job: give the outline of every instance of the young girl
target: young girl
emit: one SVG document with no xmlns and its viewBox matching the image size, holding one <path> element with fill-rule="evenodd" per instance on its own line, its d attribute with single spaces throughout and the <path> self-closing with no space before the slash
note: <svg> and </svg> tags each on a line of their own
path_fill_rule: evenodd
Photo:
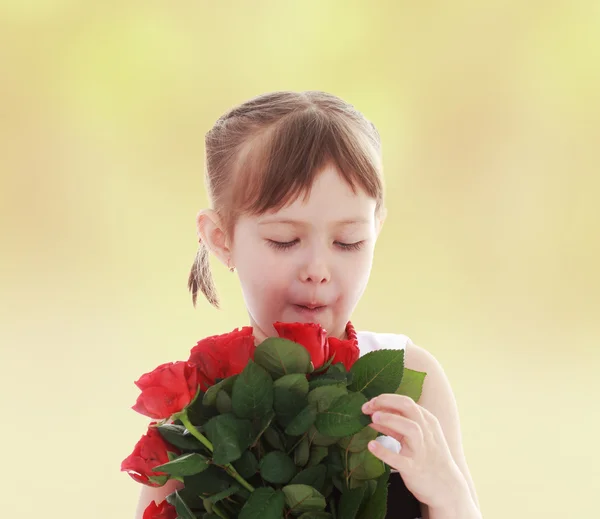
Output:
<svg viewBox="0 0 600 519">
<path fill-rule="evenodd" d="M 384 435 L 371 452 L 393 468 L 390 479 L 387 517 L 397 519 L 481 518 L 476 494 L 463 453 L 458 412 L 453 392 L 441 366 L 432 355 L 403 335 L 362 331 L 355 333 L 349 319 L 369 280 L 375 244 L 385 218 L 380 139 L 376 128 L 362 114 L 336 96 L 318 91 L 270 93 L 253 98 L 224 114 L 206 136 L 206 181 L 213 207 L 196 215 L 200 245 L 188 282 L 195 306 L 198 290 L 216 307 L 219 303 L 208 265 L 209 251 L 239 277 L 247 310 L 257 343 L 270 336 L 277 336 L 273 322 L 317 322 L 333 337 L 357 340 L 361 355 L 376 348 L 405 348 L 405 366 L 427 374 L 418 405 L 409 397 L 385 393 L 367 403 L 362 411 L 372 415 L 372 427 Z M 160 488 L 143 487 L 137 518 L 152 500 L 159 502 L 180 485 L 171 480 Z"/>
</svg>

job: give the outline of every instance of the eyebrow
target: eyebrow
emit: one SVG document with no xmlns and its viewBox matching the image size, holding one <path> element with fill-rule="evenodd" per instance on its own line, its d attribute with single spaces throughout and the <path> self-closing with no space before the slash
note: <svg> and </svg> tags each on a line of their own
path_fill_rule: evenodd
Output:
<svg viewBox="0 0 600 519">
<path fill-rule="evenodd" d="M 285 224 L 299 226 L 307 225 L 307 223 L 301 220 L 288 219 L 284 218 L 268 218 L 258 223 L 258 225 L 281 224 Z M 345 225 L 362 224 L 369 224 L 371 223 L 369 219 L 361 218 L 355 219 L 347 219 L 341 220 L 334 222 L 334 225 L 339 226 Z"/>
</svg>

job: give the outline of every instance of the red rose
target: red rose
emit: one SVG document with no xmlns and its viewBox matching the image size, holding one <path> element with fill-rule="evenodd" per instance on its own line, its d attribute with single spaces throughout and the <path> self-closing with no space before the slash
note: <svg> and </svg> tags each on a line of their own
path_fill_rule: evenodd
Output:
<svg viewBox="0 0 600 519">
<path fill-rule="evenodd" d="M 143 514 L 143 519 L 177 519 L 178 515 L 175 508 L 171 505 L 164 499 L 158 506 L 153 500 L 145 510 Z"/>
<path fill-rule="evenodd" d="M 215 335 L 201 340 L 192 348 L 188 361 L 196 365 L 198 372 L 198 381 L 203 391 L 214 384 L 217 378 L 223 379 L 242 372 L 249 360 L 254 358 L 255 340 L 252 327 L 244 327 L 240 330 L 236 329 L 229 333 L 220 335 Z"/>
<path fill-rule="evenodd" d="M 135 383 L 142 391 L 132 409 L 146 416 L 156 419 L 168 418 L 187 407 L 195 396 L 198 388 L 197 373 L 194 366 L 184 361 L 179 361 L 162 364 L 152 371 L 143 375 Z"/>
<path fill-rule="evenodd" d="M 335 364 L 339 362 L 343 363 L 347 371 L 349 371 L 351 367 L 361 354 L 358 345 L 357 335 L 353 326 L 350 322 L 347 324 L 346 331 L 347 339 L 343 340 L 333 337 L 328 337 L 329 353 L 329 358 L 335 354 L 332 364 Z"/>
<path fill-rule="evenodd" d="M 302 345 L 309 353 L 315 369 L 320 368 L 329 357 L 329 349 L 325 331 L 318 323 L 291 323 L 275 322 L 273 325 L 280 337 L 293 341 Z"/>
<path fill-rule="evenodd" d="M 148 428 L 147 433 L 141 437 L 135 446 L 133 452 L 127 458 L 122 461 L 121 467 L 121 471 L 126 471 L 135 481 L 152 487 L 156 487 L 164 485 L 169 477 L 167 473 L 152 470 L 156 467 L 169 462 L 167 450 L 179 455 L 179 451 L 164 440 L 157 429 L 152 426 L 158 422 L 152 422 Z"/>
</svg>

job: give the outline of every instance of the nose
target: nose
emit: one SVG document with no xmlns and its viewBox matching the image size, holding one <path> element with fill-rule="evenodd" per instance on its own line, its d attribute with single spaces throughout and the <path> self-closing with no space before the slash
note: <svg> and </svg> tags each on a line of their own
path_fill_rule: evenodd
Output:
<svg viewBox="0 0 600 519">
<path fill-rule="evenodd" d="M 300 270 L 300 278 L 301 282 L 318 284 L 327 283 L 330 279 L 331 276 L 329 267 L 323 254 L 318 254 L 312 253 L 306 259 Z"/>
</svg>

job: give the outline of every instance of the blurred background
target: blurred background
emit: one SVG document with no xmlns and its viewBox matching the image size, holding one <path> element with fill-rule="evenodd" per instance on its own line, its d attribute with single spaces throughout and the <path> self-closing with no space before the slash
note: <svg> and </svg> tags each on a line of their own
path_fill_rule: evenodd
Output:
<svg viewBox="0 0 600 519">
<path fill-rule="evenodd" d="M 5 0 L 0 3 L 0 341 L 3 466 L 1 478 L 2 516 L 36 517 L 42 512 L 67 518 L 133 518 L 140 486 L 118 469 L 149 422 L 130 409 L 139 393 L 132 381 L 161 363 L 185 358 L 198 339 L 248 323 L 236 277 L 219 264 L 213 266 L 224 309 L 217 311 L 202 300 L 194 310 L 185 284 L 196 249 L 195 214 L 208 204 L 203 183 L 203 136 L 228 108 L 266 91 L 319 89 L 332 92 L 353 104 L 375 123 L 382 135 L 389 215 L 379 243 L 371 283 L 353 318 L 356 328 L 407 334 L 441 361 L 454 387 L 460 410 L 465 448 L 485 519 L 590 517 L 600 485 L 599 412 L 600 265 L 600 2 L 581 0 L 416 2 L 302 1 L 145 1 Z"/>
</svg>

